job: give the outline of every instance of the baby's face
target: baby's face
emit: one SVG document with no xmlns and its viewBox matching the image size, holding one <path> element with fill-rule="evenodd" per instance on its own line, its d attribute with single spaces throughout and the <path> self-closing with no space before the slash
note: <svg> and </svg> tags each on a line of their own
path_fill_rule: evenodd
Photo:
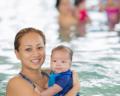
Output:
<svg viewBox="0 0 120 96">
<path fill-rule="evenodd" d="M 56 50 L 58 51 L 54 51 L 51 58 L 51 66 L 52 70 L 56 73 L 59 73 L 67 71 L 69 68 L 70 70 L 71 62 L 70 57 L 68 52 L 61 50 Z"/>
</svg>

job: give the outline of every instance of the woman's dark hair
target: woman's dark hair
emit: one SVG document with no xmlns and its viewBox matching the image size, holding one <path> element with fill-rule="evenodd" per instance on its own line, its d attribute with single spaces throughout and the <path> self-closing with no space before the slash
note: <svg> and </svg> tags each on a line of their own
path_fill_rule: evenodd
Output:
<svg viewBox="0 0 120 96">
<path fill-rule="evenodd" d="M 18 51 L 19 51 L 20 41 L 23 36 L 27 34 L 32 32 L 36 33 L 42 37 L 44 44 L 45 46 L 46 43 L 45 36 L 42 31 L 34 28 L 29 27 L 31 28 L 24 28 L 22 29 L 16 34 L 14 42 L 14 49 Z"/>
<path fill-rule="evenodd" d="M 81 3 L 85 1 L 86 0 L 75 0 L 74 5 L 77 6 Z"/>
<path fill-rule="evenodd" d="M 58 9 L 58 8 L 60 4 L 61 0 L 56 0 L 56 5 L 55 5 L 57 9 Z"/>
</svg>

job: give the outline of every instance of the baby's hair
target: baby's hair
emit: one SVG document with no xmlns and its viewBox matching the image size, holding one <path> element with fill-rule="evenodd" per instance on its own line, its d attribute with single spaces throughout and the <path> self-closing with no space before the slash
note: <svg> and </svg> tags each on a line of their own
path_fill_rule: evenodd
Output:
<svg viewBox="0 0 120 96">
<path fill-rule="evenodd" d="M 77 6 L 81 3 L 85 1 L 86 0 L 75 0 L 74 5 Z"/>
<path fill-rule="evenodd" d="M 68 47 L 63 45 L 60 45 L 58 46 L 53 49 L 52 48 L 52 53 L 55 51 L 63 50 L 69 53 L 70 59 L 72 62 L 73 53 L 72 49 Z"/>
</svg>

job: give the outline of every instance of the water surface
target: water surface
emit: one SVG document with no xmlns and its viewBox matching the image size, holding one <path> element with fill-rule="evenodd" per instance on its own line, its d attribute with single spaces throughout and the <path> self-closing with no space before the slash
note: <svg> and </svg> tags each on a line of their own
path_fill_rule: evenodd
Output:
<svg viewBox="0 0 120 96">
<path fill-rule="evenodd" d="M 120 69 L 119 71 L 120 65 L 120 50 L 119 37 L 118 37 L 116 32 L 109 32 L 106 30 L 101 30 L 103 31 L 96 29 L 99 25 L 93 26 L 88 26 L 88 30 L 87 35 L 85 38 L 75 38 L 68 43 L 69 42 L 61 42 L 58 38 L 58 28 L 57 19 L 56 17 L 58 13 L 54 7 L 55 2 L 52 0 L 50 2 L 47 0 L 18 0 L 20 1 L 13 0 L 7 1 L 9 0 L 2 0 L 4 1 L 0 1 L 0 12 L 1 10 L 0 17 L 0 70 L 0 96 L 4 96 L 5 94 L 6 85 L 8 81 L 12 76 L 16 75 L 19 71 L 21 66 L 19 62 L 16 58 L 14 53 L 13 46 L 14 37 L 18 30 L 24 27 L 30 27 L 30 26 L 41 29 L 44 31 L 47 38 L 46 55 L 47 55 L 45 63 L 43 67 L 48 67 L 49 65 L 49 59 L 51 51 L 52 48 L 58 44 L 64 44 L 72 48 L 74 52 L 72 68 L 78 71 L 80 79 L 81 91 L 80 89 L 81 96 L 120 96 Z M 104 28 L 104 25 L 100 25 L 103 26 Z"/>
</svg>

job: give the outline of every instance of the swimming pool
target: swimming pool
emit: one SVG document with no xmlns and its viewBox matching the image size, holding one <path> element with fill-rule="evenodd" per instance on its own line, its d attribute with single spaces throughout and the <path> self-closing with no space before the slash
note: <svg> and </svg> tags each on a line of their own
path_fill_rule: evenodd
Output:
<svg viewBox="0 0 120 96">
<path fill-rule="evenodd" d="M 119 37 L 118 37 L 116 32 L 99 31 L 97 32 L 87 32 L 87 36 L 84 38 L 75 38 L 68 43 L 69 42 L 60 42 L 57 31 L 58 29 L 57 21 L 56 17 L 57 13 L 54 7 L 54 0 L 51 0 L 50 4 L 48 4 L 48 0 L 23 0 L 15 1 L 17 0 L 12 0 L 8 4 L 7 0 L 3 0 L 5 1 L 0 1 L 1 2 L 0 9 L 1 13 L 0 14 L 0 63 L 0 96 L 4 96 L 5 94 L 6 85 L 8 81 L 10 78 L 18 73 L 20 69 L 20 65 L 18 60 L 16 59 L 13 48 L 13 43 L 14 37 L 17 31 L 22 28 L 24 27 L 31 26 L 41 29 L 44 31 L 47 38 L 46 55 L 46 59 L 45 63 L 43 67 L 48 67 L 50 53 L 52 48 L 58 44 L 64 44 L 72 48 L 74 52 L 72 68 L 78 71 L 80 79 L 81 91 L 80 89 L 81 96 L 120 96 L 120 69 L 119 71 L 120 65 L 120 48 Z M 25 6 L 28 1 L 29 5 Z M 31 10 L 30 12 L 28 11 Z"/>
</svg>

